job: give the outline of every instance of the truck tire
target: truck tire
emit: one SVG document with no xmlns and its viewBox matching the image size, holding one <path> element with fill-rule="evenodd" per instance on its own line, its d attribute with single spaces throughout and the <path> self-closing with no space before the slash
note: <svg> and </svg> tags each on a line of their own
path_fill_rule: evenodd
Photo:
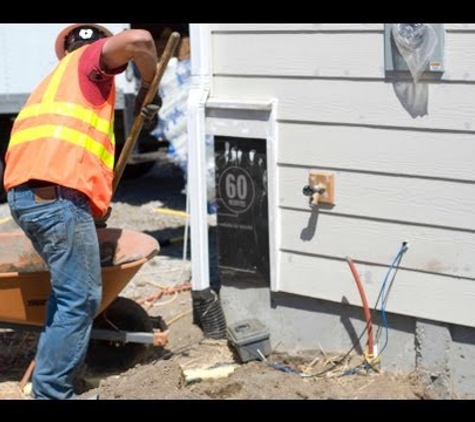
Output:
<svg viewBox="0 0 475 422">
<path fill-rule="evenodd" d="M 145 175 L 152 169 L 155 164 L 155 162 L 143 162 L 145 163 L 133 164 L 127 164 L 127 165 L 124 170 L 123 177 L 125 179 L 135 179 L 140 178 Z"/>
<path fill-rule="evenodd" d="M 4 169 L 4 163 L 2 159 L 0 159 L 0 203 L 4 203 L 6 200 L 6 193 L 4 189 L 3 183 Z"/>
</svg>

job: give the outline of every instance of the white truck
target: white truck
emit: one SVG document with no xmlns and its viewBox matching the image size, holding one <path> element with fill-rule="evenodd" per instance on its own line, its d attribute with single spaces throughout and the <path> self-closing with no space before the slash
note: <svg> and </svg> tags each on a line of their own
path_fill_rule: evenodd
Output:
<svg viewBox="0 0 475 422">
<path fill-rule="evenodd" d="M 0 71 L 0 202 L 6 198 L 3 185 L 4 157 L 8 142 L 13 120 L 38 82 L 53 68 L 57 61 L 54 49 L 54 43 L 57 35 L 66 24 L 0 24 L 0 56 L 1 60 Z M 136 83 L 131 65 L 126 71 L 116 77 L 117 91 L 115 125 L 117 151 L 118 155 L 133 121 L 132 111 L 135 95 Z M 162 145 L 145 134 L 141 134 L 136 146 L 129 159 L 125 174 L 132 176 L 142 174 L 152 167 L 160 154 L 159 149 Z M 102 24 L 115 33 L 141 25 L 123 23 L 117 24 Z"/>
</svg>

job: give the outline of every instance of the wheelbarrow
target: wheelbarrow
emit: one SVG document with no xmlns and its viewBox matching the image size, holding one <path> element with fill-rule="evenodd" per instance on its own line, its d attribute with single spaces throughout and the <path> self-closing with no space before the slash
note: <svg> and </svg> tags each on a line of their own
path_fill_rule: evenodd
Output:
<svg viewBox="0 0 475 422">
<path fill-rule="evenodd" d="M 130 299 L 118 296 L 121 292 L 144 264 L 158 253 L 160 249 L 159 243 L 152 237 L 146 234 L 130 230 L 111 228 L 97 229 L 100 249 L 101 269 L 103 289 L 101 305 L 93 324 L 86 362 L 90 367 L 124 369 L 129 368 L 139 361 L 151 345 L 162 346 L 166 344 L 168 339 L 168 330 L 164 321 L 159 318 L 154 321 L 140 304 Z M 44 262 L 34 249 L 31 243 L 21 230 L 10 232 L 0 233 L 0 326 L 4 328 L 35 330 L 39 331 L 43 325 L 46 317 L 46 305 L 50 292 L 50 274 Z"/>
</svg>

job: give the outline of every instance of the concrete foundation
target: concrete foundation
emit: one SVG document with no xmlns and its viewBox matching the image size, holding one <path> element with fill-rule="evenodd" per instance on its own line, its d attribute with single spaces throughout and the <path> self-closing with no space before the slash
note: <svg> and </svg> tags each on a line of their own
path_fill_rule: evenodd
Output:
<svg viewBox="0 0 475 422">
<path fill-rule="evenodd" d="M 416 353 L 416 366 L 420 374 L 424 377 L 426 384 L 431 391 L 433 396 L 438 398 L 445 399 L 451 398 L 450 373 L 450 359 L 451 339 L 449 329 L 446 325 L 425 320 L 418 320 L 416 323 L 415 341 Z"/>
<path fill-rule="evenodd" d="M 475 368 L 473 364 L 475 361 L 475 329 L 473 328 L 458 326 L 449 326 L 452 341 L 449 356 L 450 368 L 450 374 L 452 394 L 458 398 L 471 399 L 475 399 Z"/>
</svg>

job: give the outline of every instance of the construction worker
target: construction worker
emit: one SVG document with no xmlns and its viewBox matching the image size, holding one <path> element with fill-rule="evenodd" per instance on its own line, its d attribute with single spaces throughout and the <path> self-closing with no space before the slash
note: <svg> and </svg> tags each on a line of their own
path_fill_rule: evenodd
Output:
<svg viewBox="0 0 475 422">
<path fill-rule="evenodd" d="M 47 265 L 50 273 L 51 291 L 47 307 L 47 317 L 38 342 L 32 381 L 32 397 L 39 399 L 68 399 L 76 397 L 73 387 L 74 376 L 85 359 L 93 320 L 100 306 L 102 290 L 99 246 L 95 223 L 105 221 L 110 214 L 115 146 L 113 127 L 115 92 L 114 76 L 124 71 L 129 61 L 134 61 L 141 75 L 141 86 L 136 101 L 135 113 L 142 113 L 146 122 L 152 120 L 158 111 L 161 101 L 157 94 L 150 106 L 142 107 L 143 101 L 155 74 L 157 63 L 157 54 L 153 38 L 148 31 L 136 29 L 114 35 L 105 27 L 95 24 L 74 24 L 66 27 L 56 36 L 55 49 L 59 62 L 34 90 L 14 122 L 7 152 L 4 182 L 12 217 L 23 230 Z"/>
</svg>

